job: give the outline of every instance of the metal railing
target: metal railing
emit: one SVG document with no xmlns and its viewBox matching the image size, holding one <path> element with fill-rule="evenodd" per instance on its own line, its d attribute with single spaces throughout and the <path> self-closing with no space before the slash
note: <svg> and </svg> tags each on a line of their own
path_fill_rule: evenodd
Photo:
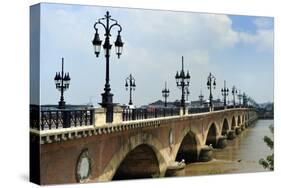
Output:
<svg viewBox="0 0 281 188">
<path fill-rule="evenodd" d="M 214 106 L 214 111 L 224 110 L 226 108 L 223 106 L 216 106 L 215 108 Z"/>
<path fill-rule="evenodd" d="M 31 109 L 30 114 L 30 127 L 39 130 L 56 129 L 73 127 L 86 126 L 93 125 L 94 121 L 94 109 L 72 110 L 65 109 L 63 110 L 49 110 L 39 111 L 39 109 Z"/>
<path fill-rule="evenodd" d="M 180 115 L 180 108 L 163 108 L 145 109 L 140 109 L 142 108 L 136 109 L 130 109 L 126 108 L 124 109 L 123 110 L 122 117 L 123 121 L 137 120 L 146 119 L 157 118 L 162 117 L 175 116 Z"/>
<path fill-rule="evenodd" d="M 189 108 L 188 111 L 189 114 L 193 114 L 200 113 L 209 112 L 209 107 L 204 107 L 200 108 Z"/>
</svg>

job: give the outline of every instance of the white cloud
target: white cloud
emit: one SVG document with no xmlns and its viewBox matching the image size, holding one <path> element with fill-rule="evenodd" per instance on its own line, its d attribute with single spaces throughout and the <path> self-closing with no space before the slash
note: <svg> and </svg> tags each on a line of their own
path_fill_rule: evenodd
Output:
<svg viewBox="0 0 281 188">
<path fill-rule="evenodd" d="M 273 49 L 274 38 L 274 33 L 272 29 L 259 29 L 261 30 L 257 30 L 256 34 L 252 35 L 254 34 L 243 33 L 239 33 L 239 35 L 241 42 L 248 44 L 252 44 L 256 46 L 257 50 L 262 51 L 272 51 Z"/>
</svg>

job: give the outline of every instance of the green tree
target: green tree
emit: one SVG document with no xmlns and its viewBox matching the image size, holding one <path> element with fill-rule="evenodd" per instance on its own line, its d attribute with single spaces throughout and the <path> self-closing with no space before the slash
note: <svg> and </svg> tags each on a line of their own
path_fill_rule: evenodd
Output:
<svg viewBox="0 0 281 188">
<path fill-rule="evenodd" d="M 272 154 L 267 156 L 266 159 L 263 159 L 263 158 L 259 160 L 259 164 L 263 166 L 265 169 L 274 170 L 274 151 Z M 267 145 L 273 152 L 274 149 L 274 142 L 270 137 L 266 136 L 264 136 L 264 141 Z M 274 128 L 272 125 L 269 127 L 272 134 L 274 134 Z"/>
</svg>

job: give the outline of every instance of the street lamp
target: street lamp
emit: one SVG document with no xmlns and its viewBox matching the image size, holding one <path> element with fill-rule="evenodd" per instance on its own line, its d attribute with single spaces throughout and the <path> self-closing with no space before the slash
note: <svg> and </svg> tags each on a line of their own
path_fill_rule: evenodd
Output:
<svg viewBox="0 0 281 188">
<path fill-rule="evenodd" d="M 240 108 L 242 103 L 241 102 L 242 97 L 241 90 L 239 90 L 239 92 L 237 96 L 238 96 L 239 104 L 239 106 Z"/>
<path fill-rule="evenodd" d="M 236 107 L 235 100 L 235 96 L 237 93 L 237 89 L 234 85 L 232 88 L 233 102 L 233 107 L 235 108 Z"/>
<path fill-rule="evenodd" d="M 188 105 L 188 97 L 190 93 L 189 89 L 190 88 L 186 87 L 186 101 Z"/>
<path fill-rule="evenodd" d="M 244 91 L 243 94 L 243 106 L 246 107 L 247 107 L 247 97 Z"/>
<path fill-rule="evenodd" d="M 131 73 L 125 80 L 125 87 L 127 91 L 129 87 L 130 98 L 129 99 L 129 105 L 130 105 L 134 104 L 132 102 L 132 90 L 135 90 L 136 85 L 135 84 L 135 80 L 132 76 Z"/>
<path fill-rule="evenodd" d="M 203 105 L 203 101 L 204 97 L 202 94 L 202 90 L 200 90 L 199 101 L 200 99 L 200 105 L 202 106 Z"/>
<path fill-rule="evenodd" d="M 207 88 L 208 88 L 210 92 L 209 97 L 209 103 L 210 111 L 214 110 L 213 109 L 213 103 L 212 98 L 213 100 L 212 91 L 212 86 L 214 90 L 216 86 L 216 80 L 215 76 L 210 73 L 209 74 L 209 75 L 207 79 Z"/>
<path fill-rule="evenodd" d="M 100 39 L 97 26 L 100 25 L 104 28 L 105 32 L 104 37 L 105 35 L 105 40 L 103 45 L 104 53 L 105 51 L 106 65 L 106 75 L 104 93 L 100 94 L 102 95 L 102 103 L 100 103 L 101 106 L 107 109 L 106 120 L 106 122 L 112 122 L 113 120 L 113 94 L 109 92 L 111 91 L 111 90 L 109 82 L 109 63 L 110 51 L 112 46 L 110 42 L 111 30 L 114 26 L 118 27 L 118 34 L 115 43 L 115 48 L 118 58 L 120 58 L 121 53 L 122 55 L 123 44 L 120 33 L 121 33 L 122 29 L 122 28 L 115 19 L 112 19 L 111 16 L 107 10 L 105 17 L 98 19 L 98 21 L 94 24 L 95 34 L 94 38 L 92 41 L 96 57 L 98 57 L 100 53 L 102 42 Z M 101 22 L 105 19 L 105 23 Z M 109 23 L 112 22 L 112 24 Z"/>
<path fill-rule="evenodd" d="M 169 89 L 167 89 L 167 85 L 165 81 L 165 87 L 162 91 L 162 96 L 163 96 L 165 100 L 164 101 L 164 106 L 167 107 L 167 98 L 169 97 L 169 93 L 170 93 Z"/>
<path fill-rule="evenodd" d="M 226 82 L 224 79 L 224 88 L 221 89 L 221 92 L 224 99 L 224 108 L 226 109 L 227 108 L 226 97 L 228 96 L 229 92 L 229 90 L 226 86 Z"/>
<path fill-rule="evenodd" d="M 183 113 L 184 115 L 186 110 L 185 103 L 185 88 L 189 86 L 190 80 L 190 75 L 188 70 L 186 74 L 185 75 L 184 68 L 184 58 L 182 55 L 182 69 L 179 74 L 178 70 L 175 77 L 176 81 L 176 83 L 178 88 L 181 89 L 182 94 L 181 97 L 181 106 L 183 109 Z"/>
<path fill-rule="evenodd" d="M 60 109 L 64 109 L 65 108 L 64 93 L 69 87 L 70 81 L 71 80 L 68 72 L 66 73 L 64 73 L 64 58 L 62 58 L 62 68 L 61 72 L 56 72 L 55 78 L 54 79 L 56 87 L 56 89 L 58 89 L 61 93 L 61 95 L 58 108 Z"/>
</svg>

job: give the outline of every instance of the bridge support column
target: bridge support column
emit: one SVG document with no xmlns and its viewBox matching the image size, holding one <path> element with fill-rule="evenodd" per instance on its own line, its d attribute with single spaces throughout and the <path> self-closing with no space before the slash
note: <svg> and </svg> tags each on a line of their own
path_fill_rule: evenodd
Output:
<svg viewBox="0 0 281 188">
<path fill-rule="evenodd" d="M 233 130 L 229 130 L 227 134 L 227 139 L 232 140 L 236 137 L 235 131 Z"/>
<path fill-rule="evenodd" d="M 224 148 L 227 146 L 227 137 L 225 136 L 220 136 L 218 139 L 218 141 L 216 147 L 217 148 L 223 149 Z"/>
<path fill-rule="evenodd" d="M 213 148 L 209 146 L 205 145 L 204 147 L 203 145 L 200 151 L 199 160 L 201 162 L 206 162 L 212 160 Z"/>
<path fill-rule="evenodd" d="M 235 132 L 238 136 L 241 132 L 241 127 L 236 127 L 235 130 Z"/>
</svg>

